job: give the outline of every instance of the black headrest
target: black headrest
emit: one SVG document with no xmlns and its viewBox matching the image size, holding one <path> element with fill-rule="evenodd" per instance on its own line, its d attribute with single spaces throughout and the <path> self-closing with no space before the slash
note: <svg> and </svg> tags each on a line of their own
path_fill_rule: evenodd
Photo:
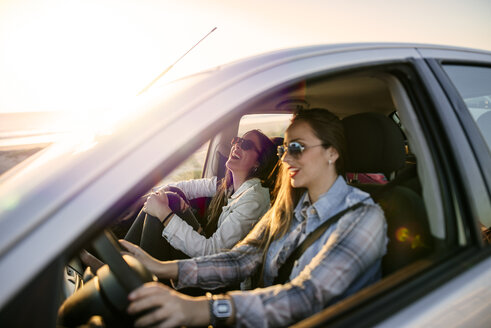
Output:
<svg viewBox="0 0 491 328">
<path fill-rule="evenodd" d="M 284 139 L 283 137 L 271 137 L 271 140 L 276 147 L 281 146 L 283 145 Z"/>
<path fill-rule="evenodd" d="M 397 125 L 390 118 L 378 113 L 361 113 L 346 117 L 342 120 L 345 131 L 347 146 L 347 152 L 346 171 L 357 173 L 381 173 L 388 174 L 402 167 L 405 162 L 405 156 L 404 139 L 402 133 Z"/>
</svg>

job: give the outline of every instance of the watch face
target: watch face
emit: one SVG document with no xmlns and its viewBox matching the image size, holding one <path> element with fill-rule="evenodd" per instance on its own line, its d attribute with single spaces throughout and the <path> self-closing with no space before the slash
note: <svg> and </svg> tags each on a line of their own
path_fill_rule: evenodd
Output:
<svg viewBox="0 0 491 328">
<path fill-rule="evenodd" d="M 218 318 L 227 318 L 231 316 L 231 304 L 229 300 L 223 299 L 219 299 L 221 300 L 215 300 L 213 304 L 213 314 Z"/>
</svg>

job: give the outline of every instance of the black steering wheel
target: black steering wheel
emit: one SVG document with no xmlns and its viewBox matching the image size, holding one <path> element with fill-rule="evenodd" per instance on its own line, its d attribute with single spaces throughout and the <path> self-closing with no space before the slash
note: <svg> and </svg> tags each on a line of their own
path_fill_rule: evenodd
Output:
<svg viewBox="0 0 491 328">
<path fill-rule="evenodd" d="M 93 242 L 93 246 L 101 258 L 106 264 L 97 270 L 96 276 L 64 301 L 59 310 L 58 317 L 58 324 L 65 327 L 74 327 L 86 324 L 94 316 L 102 317 L 106 326 L 123 327 L 131 327 L 135 319 L 126 315 L 126 309 L 129 303 L 127 297 L 130 292 L 147 282 L 156 281 L 156 277 L 137 260 L 129 255 L 121 256 L 121 249 L 117 240 L 111 232 L 107 230 Z"/>
</svg>

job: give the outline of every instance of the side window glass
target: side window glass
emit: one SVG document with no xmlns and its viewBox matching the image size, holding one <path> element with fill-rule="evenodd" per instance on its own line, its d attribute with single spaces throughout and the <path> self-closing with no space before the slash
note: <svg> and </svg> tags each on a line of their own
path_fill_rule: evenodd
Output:
<svg viewBox="0 0 491 328">
<path fill-rule="evenodd" d="M 242 135 L 246 132 L 253 129 L 257 129 L 262 131 L 266 135 L 270 137 L 270 138 L 279 137 L 283 138 L 286 129 L 290 123 L 292 116 L 291 114 L 252 114 L 250 115 L 246 115 L 241 118 L 239 125 L 238 136 Z"/>
<path fill-rule="evenodd" d="M 456 65 L 444 65 L 443 67 L 462 97 L 484 140 L 491 154 L 491 68 L 487 67 Z M 481 231 L 483 240 L 487 243 L 491 245 L 491 227 L 481 222 Z"/>
<path fill-rule="evenodd" d="M 195 152 L 186 160 L 182 164 L 177 167 L 158 184 L 159 186 L 168 184 L 174 182 L 193 179 L 198 179 L 202 177 L 202 174 L 209 144 L 209 141 L 207 141 Z"/>
<path fill-rule="evenodd" d="M 443 67 L 462 97 L 470 113 L 477 124 L 477 126 L 491 153 L 491 68 L 474 66 L 450 65 L 444 65 Z"/>
</svg>

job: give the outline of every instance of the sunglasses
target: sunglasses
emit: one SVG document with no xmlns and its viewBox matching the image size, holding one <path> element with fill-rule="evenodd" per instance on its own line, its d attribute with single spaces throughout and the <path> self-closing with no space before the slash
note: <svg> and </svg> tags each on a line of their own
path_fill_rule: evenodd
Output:
<svg viewBox="0 0 491 328">
<path fill-rule="evenodd" d="M 234 137 L 231 142 L 231 146 L 232 145 L 238 144 L 242 150 L 250 150 L 252 149 L 259 153 L 259 151 L 252 140 L 245 139 L 238 137 Z"/>
<path fill-rule="evenodd" d="M 287 151 L 291 156 L 295 158 L 299 158 L 301 155 L 306 149 L 321 146 L 326 146 L 325 144 L 321 144 L 312 146 L 305 146 L 296 141 L 294 142 L 290 142 L 287 146 L 283 145 L 282 146 L 278 146 L 277 151 L 278 156 L 281 160 Z"/>
</svg>

